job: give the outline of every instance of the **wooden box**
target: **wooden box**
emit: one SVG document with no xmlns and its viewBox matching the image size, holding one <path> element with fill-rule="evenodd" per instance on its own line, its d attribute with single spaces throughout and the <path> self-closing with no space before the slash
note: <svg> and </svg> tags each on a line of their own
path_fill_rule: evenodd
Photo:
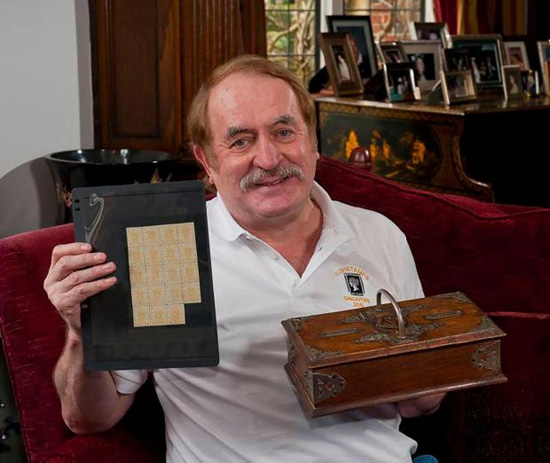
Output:
<svg viewBox="0 0 550 463">
<path fill-rule="evenodd" d="M 457 292 L 397 303 L 384 289 L 377 294 L 377 306 L 289 319 L 282 322 L 288 338 L 288 362 L 285 368 L 297 391 L 303 406 L 308 414 L 315 417 L 360 407 L 412 398 L 428 394 L 506 382 L 500 366 L 500 340 L 505 334 L 463 293 Z M 382 294 L 390 300 L 389 304 L 380 304 Z"/>
</svg>

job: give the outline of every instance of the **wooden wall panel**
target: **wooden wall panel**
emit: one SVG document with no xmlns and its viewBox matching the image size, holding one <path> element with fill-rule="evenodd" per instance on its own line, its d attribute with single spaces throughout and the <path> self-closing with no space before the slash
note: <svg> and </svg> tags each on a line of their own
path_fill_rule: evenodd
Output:
<svg viewBox="0 0 550 463">
<path fill-rule="evenodd" d="M 176 152 L 181 141 L 180 97 L 181 85 L 179 43 L 180 34 L 179 11 L 176 0 L 91 0 L 92 28 L 92 41 L 94 48 L 94 92 L 96 96 L 96 147 L 107 148 L 130 148 L 153 149 Z"/>
<path fill-rule="evenodd" d="M 91 21 L 96 148 L 121 148 L 154 149 L 172 152 L 186 152 L 185 121 L 192 99 L 201 84 L 214 68 L 244 51 L 240 15 L 241 0 L 89 0 Z M 254 3 L 262 0 L 250 0 L 251 4 L 243 3 L 244 20 L 261 17 L 263 10 Z M 249 40 L 247 52 L 258 47 L 258 40 Z M 248 35 L 254 28 L 255 24 L 248 24 Z M 260 29 L 256 26 L 255 33 L 261 35 Z"/>
<path fill-rule="evenodd" d="M 239 0 L 181 0 L 182 50 L 183 97 L 182 118 L 184 120 L 193 97 L 203 81 L 217 66 L 242 53 L 243 48 L 239 17 Z"/>
</svg>

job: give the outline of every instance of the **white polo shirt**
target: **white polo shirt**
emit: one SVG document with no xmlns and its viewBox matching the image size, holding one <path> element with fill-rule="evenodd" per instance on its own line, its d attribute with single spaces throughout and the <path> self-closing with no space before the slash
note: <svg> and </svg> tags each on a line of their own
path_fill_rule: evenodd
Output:
<svg viewBox="0 0 550 463">
<path fill-rule="evenodd" d="M 153 371 L 158 396 L 165 413 L 167 437 L 167 462 L 355 462 L 376 463 L 410 462 L 416 443 L 398 431 L 400 417 L 394 405 L 390 404 L 312 419 L 306 417 L 284 369 L 287 358 L 285 334 L 280 322 L 287 318 L 365 306 L 375 303 L 376 291 L 380 288 L 388 289 L 399 301 L 423 296 L 413 259 L 404 235 L 391 221 L 377 213 L 331 201 L 326 192 L 315 184 L 312 196 L 323 211 L 324 219 L 322 235 L 309 264 L 302 277 L 275 250 L 240 227 L 230 215 L 220 196 L 208 203 L 209 231 L 220 355 L 220 366 L 209 368 L 166 369 Z M 147 377 L 147 371 L 120 371 L 113 374 L 120 393 L 134 393 Z"/>
</svg>

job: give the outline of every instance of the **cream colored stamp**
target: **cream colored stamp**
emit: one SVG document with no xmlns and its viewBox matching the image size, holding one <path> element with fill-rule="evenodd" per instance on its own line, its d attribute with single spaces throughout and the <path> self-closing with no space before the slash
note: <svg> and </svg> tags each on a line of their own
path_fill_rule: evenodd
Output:
<svg viewBox="0 0 550 463">
<path fill-rule="evenodd" d="M 175 263 L 173 264 L 164 264 L 164 270 L 165 280 L 167 284 L 182 283 L 182 269 L 180 263 Z"/>
<path fill-rule="evenodd" d="M 196 246 L 194 242 L 190 242 L 188 243 L 183 243 L 179 244 L 179 253 L 183 262 L 197 262 L 197 255 Z"/>
<path fill-rule="evenodd" d="M 170 284 L 166 285 L 166 304 L 177 304 L 184 303 L 183 285 L 179 283 L 177 284 Z"/>
<path fill-rule="evenodd" d="M 161 265 L 163 262 L 163 255 L 161 246 L 145 246 L 144 251 L 147 265 Z"/>
<path fill-rule="evenodd" d="M 129 247 L 142 246 L 144 242 L 143 236 L 143 232 L 141 227 L 130 227 L 126 229 L 127 243 Z"/>
<path fill-rule="evenodd" d="M 131 286 L 133 287 L 137 286 L 146 285 L 147 279 L 146 266 L 135 266 L 130 268 L 130 278 Z"/>
<path fill-rule="evenodd" d="M 152 265 L 147 267 L 147 285 L 164 285 L 165 282 L 164 269 L 162 265 Z"/>
<path fill-rule="evenodd" d="M 182 265 L 183 269 L 183 281 L 186 283 L 198 283 L 199 281 L 199 276 L 198 267 L 196 263 L 186 263 Z"/>
<path fill-rule="evenodd" d="M 150 326 L 150 314 L 149 307 L 133 307 L 133 318 L 134 326 L 141 327 Z"/>
<path fill-rule="evenodd" d="M 165 244 L 174 243 L 178 242 L 177 224 L 169 224 L 167 225 L 163 225 L 159 226 L 160 238 L 161 242 Z"/>
<path fill-rule="evenodd" d="M 148 291 L 149 303 L 151 306 L 155 305 L 162 305 L 166 303 L 166 291 L 164 285 L 152 285 L 148 287 Z"/>
<path fill-rule="evenodd" d="M 148 226 L 143 228 L 144 244 L 149 246 L 156 245 L 161 243 L 160 226 Z"/>
<path fill-rule="evenodd" d="M 179 262 L 180 260 L 180 253 L 178 244 L 174 243 L 175 244 L 166 244 L 162 245 L 162 254 L 164 263 Z"/>
<path fill-rule="evenodd" d="M 189 284 L 184 284 L 183 289 L 184 298 L 184 302 L 189 304 L 194 303 L 201 303 L 200 285 L 197 283 L 193 283 Z"/>
<path fill-rule="evenodd" d="M 130 266 L 142 266 L 146 264 L 145 254 L 143 246 L 137 246 L 133 247 L 128 247 L 128 258 Z"/>
<path fill-rule="evenodd" d="M 132 306 L 134 309 L 140 307 L 144 307 L 148 308 L 149 306 L 148 293 L 146 285 L 141 287 L 132 287 L 131 292 Z"/>
<path fill-rule="evenodd" d="M 178 240 L 180 242 L 195 242 L 195 235 L 194 224 L 191 222 L 187 223 L 183 223 L 177 224 Z"/>
</svg>

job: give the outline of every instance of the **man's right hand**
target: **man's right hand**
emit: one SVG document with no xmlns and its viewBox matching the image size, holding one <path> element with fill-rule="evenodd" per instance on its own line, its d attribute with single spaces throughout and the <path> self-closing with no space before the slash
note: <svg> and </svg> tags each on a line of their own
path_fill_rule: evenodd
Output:
<svg viewBox="0 0 550 463">
<path fill-rule="evenodd" d="M 72 243 L 57 246 L 53 249 L 50 268 L 44 283 L 44 287 L 50 300 L 73 333 L 80 333 L 81 322 L 80 317 L 81 303 L 88 298 L 100 292 L 113 286 L 117 280 L 115 276 L 108 276 L 116 270 L 114 262 L 107 262 L 107 256 L 100 252 L 92 252 L 91 244 L 81 243 Z"/>
</svg>

